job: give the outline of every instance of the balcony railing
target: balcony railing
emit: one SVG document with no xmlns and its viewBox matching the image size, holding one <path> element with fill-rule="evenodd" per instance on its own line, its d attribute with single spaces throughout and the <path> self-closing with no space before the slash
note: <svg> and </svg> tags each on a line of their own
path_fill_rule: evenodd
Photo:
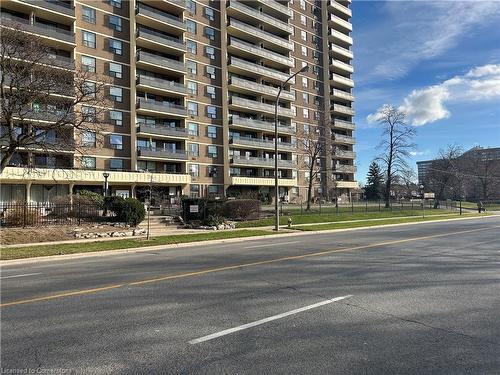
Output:
<svg viewBox="0 0 500 375">
<path fill-rule="evenodd" d="M 229 62 L 229 66 L 249 71 L 257 75 L 260 75 L 277 80 L 277 81 L 282 82 L 286 81 L 289 77 L 289 75 L 285 73 L 270 68 L 264 67 L 255 63 L 249 62 L 239 58 L 231 57 Z M 296 83 L 294 79 L 290 80 L 290 84 Z"/>
<path fill-rule="evenodd" d="M 338 134 L 334 134 L 332 137 L 334 141 L 334 142 L 339 143 L 354 144 L 355 142 L 355 138 L 350 136 L 342 135 Z"/>
<path fill-rule="evenodd" d="M 338 165 L 334 165 L 332 169 L 333 169 L 334 172 L 347 173 L 355 173 L 357 169 L 356 166 L 350 165 L 344 165 L 340 164 Z"/>
<path fill-rule="evenodd" d="M 231 175 L 231 185 L 236 185 L 259 186 L 274 186 L 275 181 L 273 177 L 269 177 L 249 175 L 245 175 Z M 289 177 L 279 177 L 278 182 L 279 186 L 297 186 L 297 179 Z"/>
<path fill-rule="evenodd" d="M 275 106 L 271 104 L 262 103 L 257 101 L 233 96 L 230 100 L 229 104 L 239 107 L 242 107 L 251 111 L 273 114 L 275 113 Z M 295 117 L 292 110 L 288 108 L 278 107 L 278 115 L 291 118 Z"/>
<path fill-rule="evenodd" d="M 338 119 L 334 119 L 334 126 L 340 128 L 352 130 L 355 128 L 355 124 L 351 122 Z"/>
<path fill-rule="evenodd" d="M 332 30 L 331 28 L 329 35 L 330 36 L 335 39 L 340 40 L 350 45 L 354 44 L 353 43 L 353 38 L 343 33 L 336 30 Z"/>
<path fill-rule="evenodd" d="M 292 33 L 292 26 L 284 22 L 262 12 L 257 9 L 248 6 L 238 1 L 232 0 L 229 3 L 229 8 L 233 8 L 233 9 L 237 10 L 245 15 L 245 17 L 251 17 L 255 18 L 261 22 L 266 23 L 282 30 L 289 33 Z"/>
<path fill-rule="evenodd" d="M 186 128 L 176 127 L 171 127 L 159 125 L 153 126 L 139 123 L 137 129 L 137 133 L 145 133 L 158 135 L 165 136 L 169 136 L 181 138 L 188 138 L 188 133 Z"/>
<path fill-rule="evenodd" d="M 274 132 L 275 128 L 274 123 L 247 118 L 232 115 L 230 118 L 229 123 L 231 125 L 236 125 L 241 126 L 247 128 L 261 130 L 269 132 Z M 278 125 L 278 132 L 285 134 L 294 134 L 295 132 L 293 128 L 289 126 L 282 126 Z"/>
<path fill-rule="evenodd" d="M 143 51 L 138 51 L 136 57 L 138 62 L 142 62 L 151 64 L 159 66 L 168 69 L 184 72 L 185 70 L 185 66 L 183 62 L 171 59 Z"/>
<path fill-rule="evenodd" d="M 352 59 L 353 57 L 353 53 L 351 49 L 346 48 L 339 46 L 335 44 L 330 44 L 329 47 L 330 51 L 333 52 L 337 53 L 341 55 Z"/>
<path fill-rule="evenodd" d="M 148 86 L 167 91 L 174 92 L 182 94 L 186 94 L 187 90 L 185 85 L 173 81 L 169 81 L 164 79 L 153 77 L 143 75 L 139 75 L 136 80 L 136 85 L 143 85 Z"/>
<path fill-rule="evenodd" d="M 338 74 L 332 73 L 330 73 L 330 80 L 334 82 L 335 83 L 341 84 L 346 86 L 353 87 L 354 85 L 354 81 L 351 79 Z"/>
<path fill-rule="evenodd" d="M 4 12 L 1 15 L 0 19 L 2 26 L 6 26 L 10 24 L 19 25 L 19 28 L 22 30 L 43 36 L 60 40 L 70 43 L 75 43 L 74 33 L 71 31 L 53 26 L 46 25 L 41 23 L 37 23 L 31 24 L 29 20 L 12 15 Z"/>
<path fill-rule="evenodd" d="M 274 87 L 247 80 L 237 77 L 231 77 L 229 84 L 234 86 L 246 89 L 252 92 L 256 92 L 265 95 L 276 97 L 278 93 L 279 89 Z M 283 90 L 280 95 L 280 99 L 295 100 L 295 95 L 290 91 Z"/>
<path fill-rule="evenodd" d="M 352 24 L 349 22 L 339 17 L 332 14 L 330 14 L 330 21 L 337 24 L 350 31 L 352 31 Z"/>
<path fill-rule="evenodd" d="M 356 153 L 354 151 L 342 150 L 336 150 L 334 154 L 334 157 L 350 159 L 354 159 L 356 157 Z"/>
<path fill-rule="evenodd" d="M 231 144 L 238 145 L 254 147 L 270 149 L 274 149 L 275 145 L 274 140 L 270 140 L 254 138 L 250 137 L 233 137 L 229 139 Z M 294 144 L 285 142 L 278 142 L 278 150 L 287 150 L 292 151 L 296 150 L 296 146 Z"/>
<path fill-rule="evenodd" d="M 157 43 L 167 46 L 185 51 L 186 47 L 185 43 L 180 39 L 176 38 L 157 32 L 148 29 L 142 28 L 137 29 L 137 38 L 143 38 L 146 40 L 150 40 Z"/>
<path fill-rule="evenodd" d="M 258 2 L 275 10 L 278 11 L 284 15 L 288 16 L 286 17 L 291 17 L 293 11 L 286 6 L 285 6 L 274 0 L 257 0 Z"/>
<path fill-rule="evenodd" d="M 73 6 L 67 3 L 61 1 L 53 0 L 24 0 L 25 2 L 36 6 L 54 11 L 68 15 L 74 17 L 75 15 L 75 10 Z"/>
<path fill-rule="evenodd" d="M 354 116 L 355 112 L 355 111 L 353 108 L 345 106 L 338 104 L 333 104 L 331 107 L 332 110 L 340 113 L 349 115 Z"/>
<path fill-rule="evenodd" d="M 287 57 L 280 54 L 247 42 L 241 40 L 230 36 L 229 41 L 229 45 L 239 49 L 243 50 L 251 55 L 255 55 L 272 61 L 280 63 L 289 67 L 294 67 L 294 62 L 292 58 Z"/>
<path fill-rule="evenodd" d="M 184 106 L 167 102 L 159 102 L 154 100 L 150 100 L 139 98 L 136 104 L 138 109 L 148 110 L 152 111 L 165 113 L 168 114 L 172 114 L 182 116 L 187 116 L 187 110 Z"/>
<path fill-rule="evenodd" d="M 151 7 L 142 3 L 138 3 L 136 7 L 136 14 L 146 16 L 154 19 L 162 23 L 176 27 L 182 29 L 186 29 L 186 24 L 178 17 L 169 14 L 157 9 Z"/>
<path fill-rule="evenodd" d="M 354 71 L 353 66 L 342 61 L 331 58 L 330 59 L 330 64 L 332 67 L 336 67 L 344 70 L 351 73 Z"/>
<path fill-rule="evenodd" d="M 242 156 L 237 156 L 233 155 L 231 158 L 231 163 L 235 165 L 263 166 L 264 167 L 273 167 L 275 163 L 273 158 L 252 157 Z M 278 166 L 284 168 L 296 168 L 296 163 L 291 160 L 278 160 Z"/>
<path fill-rule="evenodd" d="M 342 5 L 334 0 L 329 0 L 328 5 L 328 6 L 341 12 L 349 17 L 353 16 L 352 15 L 352 12 L 349 8 Z"/>
<path fill-rule="evenodd" d="M 138 156 L 146 157 L 163 158 L 170 159 L 187 160 L 188 155 L 185 150 L 175 150 L 161 149 L 150 147 L 137 147 Z"/>
<path fill-rule="evenodd" d="M 287 39 L 280 38 L 273 34 L 262 30 L 258 28 L 243 22 L 237 20 L 233 18 L 230 18 L 229 26 L 231 26 L 242 31 L 262 40 L 276 45 L 289 50 L 292 50 L 293 44 Z"/>
<path fill-rule="evenodd" d="M 333 89 L 332 92 L 332 96 L 350 101 L 354 101 L 354 96 L 350 93 L 341 90 L 335 89 Z"/>
</svg>

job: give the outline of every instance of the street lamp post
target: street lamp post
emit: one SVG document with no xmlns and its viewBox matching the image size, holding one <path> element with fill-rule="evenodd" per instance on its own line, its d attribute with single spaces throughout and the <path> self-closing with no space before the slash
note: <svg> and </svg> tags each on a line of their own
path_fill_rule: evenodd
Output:
<svg viewBox="0 0 500 375">
<path fill-rule="evenodd" d="M 275 120 L 274 149 L 275 153 L 274 158 L 275 159 L 274 172 L 275 182 L 274 180 L 275 196 L 275 231 L 279 230 L 279 201 L 278 166 L 278 115 L 279 99 L 282 91 L 288 82 L 300 73 L 306 72 L 309 68 L 307 64 L 298 71 L 289 77 L 287 79 L 285 82 L 281 83 L 276 97 L 275 104 Z"/>
<path fill-rule="evenodd" d="M 422 198 L 422 218 L 425 218 L 425 206 L 424 189 L 424 185 L 420 185 L 420 187 Z"/>
<path fill-rule="evenodd" d="M 103 173 L 104 181 L 104 192 L 103 194 L 105 197 L 108 196 L 108 179 L 110 175 L 109 173 L 105 172 Z"/>
</svg>

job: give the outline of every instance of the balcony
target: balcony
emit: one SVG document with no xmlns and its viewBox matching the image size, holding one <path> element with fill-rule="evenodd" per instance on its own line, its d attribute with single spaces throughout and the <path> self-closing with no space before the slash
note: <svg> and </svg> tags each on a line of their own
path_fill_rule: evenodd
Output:
<svg viewBox="0 0 500 375">
<path fill-rule="evenodd" d="M 236 146 L 242 146 L 246 147 L 247 146 L 251 148 L 257 148 L 270 150 L 274 150 L 275 144 L 273 140 L 269 140 L 249 137 L 232 137 L 229 143 Z M 296 151 L 296 145 L 291 143 L 283 142 L 278 142 L 278 150 L 283 151 Z"/>
<path fill-rule="evenodd" d="M 357 169 L 356 166 L 352 165 L 345 165 L 339 164 L 333 166 L 332 171 L 336 173 L 355 173 Z"/>
<path fill-rule="evenodd" d="M 267 114 L 274 115 L 275 111 L 275 106 L 271 104 L 262 103 L 257 101 L 234 96 L 229 100 L 229 104 L 232 109 L 247 112 L 263 113 Z M 288 108 L 278 107 L 278 115 L 284 117 L 294 118 L 295 117 L 292 110 Z"/>
<path fill-rule="evenodd" d="M 270 178 L 268 177 L 257 177 L 235 176 L 231 176 L 231 180 L 230 184 L 233 185 L 258 186 L 274 186 L 276 180 L 272 177 Z M 278 178 L 278 186 L 285 186 L 290 187 L 297 186 L 297 178 Z"/>
<path fill-rule="evenodd" d="M 65 3 L 61 1 L 45 0 L 23 0 L 27 3 L 35 6 L 41 8 L 51 11 L 64 14 L 65 16 L 75 17 L 75 9 L 71 4 Z"/>
<path fill-rule="evenodd" d="M 269 8 L 281 14 L 281 16 L 288 18 L 292 16 L 292 10 L 285 6 L 274 0 L 257 0 L 257 2 L 264 6 Z"/>
<path fill-rule="evenodd" d="M 256 9 L 246 5 L 239 1 L 231 0 L 227 9 L 228 15 L 231 16 L 235 14 L 248 20 L 253 19 L 259 23 L 263 23 L 270 27 L 283 31 L 289 34 L 293 33 L 292 32 L 292 26 L 287 23 L 273 17 Z"/>
<path fill-rule="evenodd" d="M 137 31 L 137 42 L 153 50 L 157 49 L 159 44 L 160 45 L 169 51 L 186 52 L 186 45 L 181 39 L 172 37 L 155 31 L 139 27 Z"/>
<path fill-rule="evenodd" d="M 351 79 L 338 74 L 332 73 L 330 75 L 330 84 L 334 86 L 338 86 L 352 88 L 354 87 L 354 81 Z"/>
<path fill-rule="evenodd" d="M 336 71 L 340 70 L 341 71 L 349 73 L 353 73 L 354 71 L 353 66 L 342 61 L 336 59 L 330 58 L 330 69 Z"/>
<path fill-rule="evenodd" d="M 286 81 L 289 77 L 288 73 L 284 73 L 270 68 L 264 67 L 258 64 L 246 61 L 242 59 L 231 57 L 229 62 L 228 69 L 232 72 L 239 73 L 244 72 L 249 73 L 256 77 L 262 76 L 267 78 L 275 82 L 281 83 Z M 289 80 L 290 84 L 295 84 L 295 79 Z"/>
<path fill-rule="evenodd" d="M 160 149 L 144 147 L 138 147 L 137 149 L 138 157 L 143 157 L 163 159 L 178 160 L 187 160 L 188 156 L 187 152 L 184 150 L 176 150 Z"/>
<path fill-rule="evenodd" d="M 183 12 L 186 8 L 186 0 L 163 0 L 163 2 L 164 2 L 180 13 L 182 14 Z"/>
<path fill-rule="evenodd" d="M 339 17 L 332 14 L 330 14 L 329 24 L 330 26 L 335 28 L 336 27 L 341 28 L 346 31 L 351 32 L 352 30 L 352 24 L 349 22 Z"/>
<path fill-rule="evenodd" d="M 267 167 L 274 168 L 275 163 L 273 158 L 252 157 L 242 156 L 236 156 L 232 155 L 230 160 L 232 165 L 252 166 L 259 167 Z M 282 168 L 291 169 L 296 168 L 296 164 L 291 160 L 278 160 L 278 167 Z"/>
<path fill-rule="evenodd" d="M 274 123 L 263 121 L 247 118 L 232 115 L 228 123 L 234 127 L 254 130 L 259 130 L 267 132 L 274 133 L 275 127 Z M 278 125 L 278 133 L 285 134 L 295 134 L 295 130 L 289 126 L 282 126 Z"/>
<path fill-rule="evenodd" d="M 355 128 L 355 124 L 351 122 L 338 119 L 334 119 L 333 122 L 333 123 L 336 128 L 340 128 L 345 129 L 352 130 Z"/>
<path fill-rule="evenodd" d="M 333 89 L 331 95 L 332 98 L 336 98 L 348 101 L 354 101 L 354 95 L 351 94 L 351 93 L 336 89 Z"/>
<path fill-rule="evenodd" d="M 75 63 L 73 58 L 66 57 L 64 56 L 59 56 L 49 55 L 44 59 L 44 63 L 48 65 L 52 65 L 56 67 L 72 70 L 75 68 Z"/>
<path fill-rule="evenodd" d="M 280 54 L 247 42 L 243 41 L 233 37 L 229 37 L 229 42 L 228 49 L 230 52 L 239 51 L 243 52 L 245 54 L 242 56 L 249 56 L 249 55 L 261 57 L 268 64 L 276 65 L 277 64 L 292 68 L 294 67 L 294 62 L 292 58 L 285 56 Z"/>
<path fill-rule="evenodd" d="M 349 18 L 352 17 L 352 10 L 347 7 L 343 5 L 342 5 L 334 0 L 329 0 L 328 3 L 328 7 L 330 11 L 339 14 L 346 16 Z"/>
<path fill-rule="evenodd" d="M 353 116 L 355 115 L 355 111 L 353 108 L 346 106 L 338 104 L 333 104 L 331 107 L 331 111 L 334 112 L 346 115 Z"/>
<path fill-rule="evenodd" d="M 337 158 L 349 159 L 353 159 L 356 157 L 356 153 L 354 151 L 344 150 L 337 149 L 336 151 L 335 149 L 334 157 Z"/>
<path fill-rule="evenodd" d="M 174 71 L 184 76 L 186 70 L 183 62 L 171 59 L 150 53 L 142 51 L 138 51 L 136 55 L 138 65 L 141 64 L 146 64 L 151 67 L 152 65 L 156 70 L 163 71 Z"/>
<path fill-rule="evenodd" d="M 256 94 L 256 93 L 260 94 L 269 98 L 275 99 L 278 93 L 279 89 L 274 87 L 247 80 L 237 77 L 231 77 L 229 81 L 229 86 L 231 91 L 246 92 Z M 284 100 L 295 101 L 295 95 L 290 91 L 283 90 L 280 95 L 280 99 Z"/>
<path fill-rule="evenodd" d="M 349 48 L 345 48 L 334 44 L 330 44 L 329 46 L 331 54 L 337 54 L 350 59 L 353 59 L 353 55 L 354 57 L 352 50 Z"/>
<path fill-rule="evenodd" d="M 184 106 L 167 102 L 161 102 L 153 100 L 149 100 L 141 98 L 139 98 L 136 103 L 136 107 L 138 110 L 142 110 L 150 112 L 161 113 L 161 114 L 177 116 L 183 117 L 187 117 L 187 110 Z"/>
<path fill-rule="evenodd" d="M 333 134 L 332 137 L 332 139 L 334 143 L 344 144 L 348 144 L 350 145 L 355 144 L 355 138 L 350 136 L 343 135 L 337 134 Z"/>
<path fill-rule="evenodd" d="M 339 31 L 330 29 L 329 34 L 329 39 L 331 42 L 338 43 L 344 43 L 350 46 L 353 44 L 353 38 Z"/>
<path fill-rule="evenodd" d="M 182 19 L 173 15 L 169 14 L 157 9 L 151 7 L 142 3 L 138 3 L 136 7 L 136 17 L 139 22 L 146 24 L 152 23 L 154 27 L 158 27 L 162 29 L 166 29 L 170 31 L 182 33 L 186 31 L 186 25 Z"/>
<path fill-rule="evenodd" d="M 293 43 L 286 39 L 278 37 L 274 34 L 261 30 L 258 28 L 232 18 L 231 18 L 228 26 L 228 30 L 230 34 L 235 36 L 242 35 L 250 40 L 258 42 L 269 43 L 289 51 L 293 49 Z"/>
<path fill-rule="evenodd" d="M 139 75 L 136 80 L 137 87 L 141 89 L 150 88 L 157 93 L 161 94 L 166 92 L 172 94 L 177 94 L 181 96 L 187 95 L 186 85 L 182 84 L 176 82 L 154 77 Z"/>
<path fill-rule="evenodd" d="M 137 133 L 151 134 L 157 136 L 188 139 L 188 133 L 186 128 L 178 127 L 171 127 L 159 125 L 154 126 L 150 125 L 143 124 L 139 124 L 137 128 Z"/>
</svg>

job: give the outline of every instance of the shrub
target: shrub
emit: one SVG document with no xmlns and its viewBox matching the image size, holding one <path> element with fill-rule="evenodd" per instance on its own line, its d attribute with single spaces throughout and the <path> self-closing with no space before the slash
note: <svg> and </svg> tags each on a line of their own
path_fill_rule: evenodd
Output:
<svg viewBox="0 0 500 375">
<path fill-rule="evenodd" d="M 104 208 L 106 212 L 108 210 L 114 212 L 118 217 L 118 212 L 122 211 L 121 210 L 121 205 L 122 207 L 123 203 L 125 200 L 123 197 L 119 196 L 106 196 L 108 197 L 104 197 L 103 202 Z"/>
<path fill-rule="evenodd" d="M 32 226 L 40 223 L 41 213 L 37 208 L 31 208 L 27 207 L 22 203 L 12 205 L 13 208 L 9 208 L 4 211 L 4 222 L 6 226 Z"/>
<path fill-rule="evenodd" d="M 113 200 L 112 210 L 115 212 L 117 220 L 131 225 L 136 226 L 143 221 L 146 215 L 146 211 L 142 202 L 134 198 L 128 198 L 124 199 L 120 197 L 116 197 L 122 199 L 117 199 Z"/>
<path fill-rule="evenodd" d="M 91 191 L 85 190 L 81 190 L 78 195 L 82 201 L 81 203 L 88 203 L 96 205 L 98 209 L 102 209 L 104 206 L 104 196 L 100 194 Z"/>
<path fill-rule="evenodd" d="M 212 214 L 214 215 L 209 215 L 206 220 L 204 220 L 203 224 L 209 226 L 218 226 L 225 223 L 225 219 L 223 216 L 216 214 Z"/>
<path fill-rule="evenodd" d="M 260 210 L 261 201 L 254 199 L 238 199 L 225 202 L 223 208 L 223 212 L 225 217 L 230 219 L 237 220 L 244 220 L 252 218 L 258 218 Z"/>
</svg>

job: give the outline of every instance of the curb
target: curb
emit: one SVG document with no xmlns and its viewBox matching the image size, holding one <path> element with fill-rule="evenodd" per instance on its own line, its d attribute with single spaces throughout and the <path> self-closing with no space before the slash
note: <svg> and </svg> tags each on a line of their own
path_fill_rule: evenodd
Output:
<svg viewBox="0 0 500 375">
<path fill-rule="evenodd" d="M 370 229 L 415 225 L 430 224 L 434 222 L 432 221 L 401 223 L 361 227 L 311 231 L 302 231 L 294 232 L 284 231 L 279 234 L 273 234 L 267 235 L 214 240 L 199 241 L 188 243 L 184 243 L 160 245 L 123 249 L 110 250 L 93 252 L 61 255 L 57 255 L 9 260 L 0 260 L 0 266 L 18 265 L 23 264 L 41 263 L 49 261 L 60 261 L 92 257 L 110 256 L 131 253 L 137 253 L 146 252 L 154 250 L 165 250 L 178 248 L 193 247 L 203 245 L 221 244 L 228 243 L 236 243 L 251 240 L 265 239 L 282 237 L 284 235 L 296 237 L 297 236 L 303 236 L 323 234 L 363 230 Z M 496 217 L 500 217 L 500 215 L 489 215 L 482 217 L 470 217 L 435 220 L 441 222 L 467 220 L 482 220 Z M 331 224 L 327 222 L 325 225 Z"/>
</svg>

